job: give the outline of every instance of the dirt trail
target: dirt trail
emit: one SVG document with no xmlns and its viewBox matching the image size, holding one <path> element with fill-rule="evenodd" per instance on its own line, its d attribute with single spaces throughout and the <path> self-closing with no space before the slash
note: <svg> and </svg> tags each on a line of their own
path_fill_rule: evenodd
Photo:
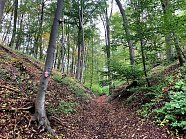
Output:
<svg viewBox="0 0 186 139">
<path fill-rule="evenodd" d="M 52 114 L 48 116 L 52 126 L 58 135 L 65 139 L 169 139 L 172 137 L 169 136 L 161 129 L 155 126 L 152 122 L 148 121 L 144 121 L 137 116 L 125 106 L 121 102 L 117 102 L 107 103 L 107 96 L 99 96 L 90 100 L 85 100 L 83 101 L 79 99 L 69 90 L 67 86 L 63 85 L 57 83 L 50 79 L 48 89 L 46 95 L 46 105 L 48 110 L 50 105 L 57 107 L 61 100 L 73 102 L 77 102 L 79 104 L 76 109 L 77 111 L 74 113 L 66 114 L 62 113 L 58 114 Z M 37 85 L 39 81 L 41 73 L 41 69 L 38 63 L 34 63 L 27 58 L 13 53 L 6 49 L 0 46 L 0 105 L 0 138 L 26 138 L 33 139 L 48 138 L 52 138 L 45 132 L 39 132 L 36 125 L 28 126 L 29 121 L 31 114 L 27 112 L 14 110 L 10 111 L 10 109 L 15 108 L 15 109 L 31 105 L 33 99 L 34 99 L 37 92 Z M 24 72 L 19 69 L 25 67 Z"/>
<path fill-rule="evenodd" d="M 64 138 L 85 139 L 168 139 L 169 137 L 159 128 L 155 127 L 153 123 L 149 121 L 144 121 L 142 120 L 137 116 L 126 108 L 120 104 L 116 103 L 116 102 L 111 104 L 106 102 L 107 98 L 106 96 L 101 96 L 94 98 L 89 104 L 85 106 L 86 109 L 79 115 L 77 123 L 70 123 L 73 125 L 77 125 L 75 128 L 75 133 L 73 134 L 69 129 L 66 133 Z"/>
</svg>

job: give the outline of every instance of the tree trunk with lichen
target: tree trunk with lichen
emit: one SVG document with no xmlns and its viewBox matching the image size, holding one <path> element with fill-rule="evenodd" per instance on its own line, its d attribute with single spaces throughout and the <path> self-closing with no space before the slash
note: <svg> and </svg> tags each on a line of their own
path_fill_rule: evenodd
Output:
<svg viewBox="0 0 186 139">
<path fill-rule="evenodd" d="M 45 65 L 43 73 L 41 77 L 40 83 L 38 91 L 36 98 L 35 105 L 35 113 L 32 120 L 34 120 L 38 121 L 39 125 L 39 128 L 42 127 L 42 129 L 46 129 L 48 132 L 54 136 L 55 136 L 55 134 L 50 125 L 50 123 L 48 120 L 45 109 L 45 94 L 47 89 L 49 77 L 51 73 L 54 61 L 54 57 L 56 46 L 57 31 L 58 29 L 59 21 L 62 11 L 63 4 L 63 0 L 58 0 L 57 3 L 57 8 L 55 12 L 55 16 L 52 27 L 50 35 L 49 45 L 47 50 L 47 54 L 46 58 Z"/>
</svg>

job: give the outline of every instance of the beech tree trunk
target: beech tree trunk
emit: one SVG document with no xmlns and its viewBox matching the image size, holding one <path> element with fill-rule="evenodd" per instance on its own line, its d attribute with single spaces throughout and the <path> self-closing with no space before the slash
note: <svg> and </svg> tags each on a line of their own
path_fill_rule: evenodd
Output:
<svg viewBox="0 0 186 139">
<path fill-rule="evenodd" d="M 43 57 L 42 41 L 43 27 L 44 14 L 44 10 L 45 4 L 46 1 L 42 1 L 41 15 L 40 18 L 39 28 L 39 32 L 38 36 L 39 34 L 38 39 L 39 37 L 38 41 L 39 39 L 38 45 L 39 43 L 39 51 L 40 55 L 39 53 L 39 59 L 42 59 Z"/>
<path fill-rule="evenodd" d="M 16 29 L 17 25 L 16 27 L 17 23 L 18 9 L 18 0 L 15 0 L 14 5 L 14 20 L 13 31 L 10 43 L 9 42 L 9 47 L 12 47 L 13 46 L 16 34 Z"/>
<path fill-rule="evenodd" d="M 169 28 L 168 30 L 168 26 L 165 33 L 166 52 L 166 56 L 169 61 L 173 60 L 173 49 L 171 45 L 171 40 L 170 42 L 171 38 L 171 34 Z M 164 22 L 166 23 L 170 21 L 168 21 L 169 19 L 167 18 L 171 18 L 168 16 L 173 16 L 169 13 L 168 9 L 168 5 L 169 7 L 170 1 L 168 0 L 161 0 L 161 4 L 164 15 Z"/>
<path fill-rule="evenodd" d="M 23 29 L 23 18 L 24 14 L 22 14 L 20 18 L 21 18 L 20 21 L 19 29 L 19 33 L 18 33 L 15 47 L 16 50 L 19 50 L 20 48 L 21 43 L 23 38 L 22 39 L 21 33 Z"/>
<path fill-rule="evenodd" d="M 8 26 L 5 33 L 3 35 L 3 42 L 7 42 L 6 41 L 8 42 L 8 38 L 7 40 L 8 36 L 9 32 L 10 34 L 11 26 L 11 20 L 12 22 L 14 11 L 13 13 L 13 9 L 12 7 L 10 19 L 8 23 Z"/>
<path fill-rule="evenodd" d="M 142 60 L 144 73 L 145 77 L 148 87 L 150 87 L 150 83 L 148 79 L 146 67 L 145 59 L 144 48 L 145 44 L 144 39 L 140 39 L 141 47 Z"/>
<path fill-rule="evenodd" d="M 105 15 L 106 21 L 106 30 L 105 31 L 106 35 L 106 39 L 105 37 L 106 41 L 106 48 L 107 62 L 107 69 L 108 69 L 107 73 L 109 86 L 109 94 L 111 94 L 112 90 L 111 91 L 112 87 L 112 81 L 111 77 L 110 64 L 110 56 L 111 58 L 110 49 L 110 27 L 109 23 L 110 21 L 109 20 L 107 8 L 106 9 Z"/>
<path fill-rule="evenodd" d="M 75 65 L 76 58 L 75 60 L 75 50 L 76 38 L 75 40 L 76 36 L 75 33 L 73 37 L 74 43 L 74 47 L 72 44 L 72 52 L 71 56 L 72 62 L 71 60 L 71 64 L 70 68 L 71 66 L 70 71 L 71 76 L 75 77 L 76 73 L 74 72 L 75 68 L 74 64 Z"/>
<path fill-rule="evenodd" d="M 175 45 L 175 47 L 177 54 L 180 65 L 181 66 L 183 66 L 184 62 L 182 55 L 182 53 L 179 45 L 179 41 L 175 33 L 172 33 Z"/>
<path fill-rule="evenodd" d="M 41 60 L 43 56 L 42 49 L 42 34 L 43 30 L 42 32 L 43 25 L 44 13 L 45 1 L 43 0 L 41 2 L 41 12 L 40 10 L 38 14 L 41 14 L 39 15 L 38 16 L 39 24 L 38 29 L 38 33 L 37 31 L 34 47 L 34 57 L 37 58 L 38 58 L 38 51 L 39 53 L 39 57 Z"/>
<path fill-rule="evenodd" d="M 61 59 L 62 63 L 61 61 L 62 65 L 61 64 L 62 68 L 61 66 L 62 71 L 62 74 L 64 74 L 65 70 L 64 72 L 65 68 L 65 43 L 64 39 L 65 41 L 64 28 L 65 30 L 64 23 L 64 16 L 62 19 L 62 25 L 61 23 L 62 29 L 62 35 L 61 42 L 62 46 L 61 51 Z"/>
<path fill-rule="evenodd" d="M 125 30 L 126 37 L 129 49 L 130 61 L 131 65 L 135 64 L 134 63 L 134 57 L 135 57 L 133 44 L 131 38 L 130 40 L 130 35 L 131 35 L 129 30 L 129 26 L 127 17 L 125 13 L 125 10 L 124 10 L 120 1 L 121 0 L 115 0 L 119 8 L 120 12 L 122 16 L 123 22 L 123 26 Z"/>
<path fill-rule="evenodd" d="M 78 45 L 77 43 L 78 51 L 77 63 L 76 70 L 76 79 L 79 80 L 80 78 L 80 68 L 81 54 L 81 27 L 78 27 Z"/>
<path fill-rule="evenodd" d="M 68 23 L 66 32 L 67 36 L 67 74 L 69 74 L 69 70 L 70 58 L 70 27 Z"/>
<path fill-rule="evenodd" d="M 1 24 L 2 20 L 3 12 L 5 4 L 5 0 L 0 0 L 0 27 L 1 29 Z"/>
<path fill-rule="evenodd" d="M 85 61 L 84 62 L 85 57 L 85 53 L 84 38 L 84 20 L 83 13 L 84 13 L 83 9 L 84 11 L 83 6 L 84 4 L 84 0 L 81 0 L 80 3 L 81 7 L 80 12 L 80 22 L 82 31 L 81 29 L 82 33 L 81 31 L 81 58 L 80 67 L 81 65 L 80 70 L 80 82 L 82 83 L 84 69 L 84 65 Z"/>
<path fill-rule="evenodd" d="M 93 82 L 94 68 L 94 38 L 92 38 L 92 42 L 91 46 L 92 44 L 91 57 L 92 58 L 91 65 L 91 73 L 90 86 L 90 90 L 92 87 Z"/>
<path fill-rule="evenodd" d="M 55 12 L 55 17 L 53 21 L 52 29 L 51 30 L 49 44 L 48 46 L 46 59 L 43 73 L 41 77 L 40 84 L 38 90 L 37 97 L 36 95 L 35 108 L 35 113 L 33 119 L 33 120 L 37 120 L 39 124 L 39 128 L 40 127 L 47 129 L 48 132 L 55 136 L 55 134 L 51 127 L 46 114 L 45 107 L 45 94 L 47 89 L 49 77 L 52 71 L 53 64 L 54 62 L 54 58 L 56 46 L 57 30 L 58 30 L 59 20 L 61 16 L 63 4 L 63 0 L 57 0 L 57 8 Z"/>
</svg>

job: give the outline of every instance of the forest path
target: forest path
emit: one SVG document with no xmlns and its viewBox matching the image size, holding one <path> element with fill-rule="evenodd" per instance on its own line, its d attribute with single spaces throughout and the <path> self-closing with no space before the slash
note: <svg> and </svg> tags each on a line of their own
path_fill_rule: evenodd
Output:
<svg viewBox="0 0 186 139">
<path fill-rule="evenodd" d="M 103 95 L 105 96 L 97 96 L 96 98 L 92 99 L 90 103 L 87 106 L 86 104 L 84 110 L 78 117 L 77 124 L 73 123 L 72 125 L 77 125 L 75 128 L 74 133 L 71 132 L 71 130 L 68 130 L 65 135 L 65 138 L 87 139 L 168 139 L 167 135 L 163 133 L 161 129 L 156 127 L 153 123 L 149 121 L 145 121 L 141 119 L 132 112 L 130 111 L 119 103 L 118 102 L 108 103 L 107 100 L 107 96 Z"/>
<path fill-rule="evenodd" d="M 78 103 L 75 113 L 52 113 L 49 117 L 52 127 L 61 138 L 68 139 L 170 139 L 171 137 L 166 134 L 162 129 L 157 127 L 151 122 L 142 120 L 132 111 L 125 106 L 123 102 L 114 101 L 111 103 L 107 103 L 107 96 L 99 96 L 92 98 L 89 100 L 81 100 L 70 91 L 66 85 L 60 84 L 51 79 L 50 80 L 46 95 L 46 102 L 47 110 L 49 110 L 51 105 L 56 109 L 61 101 Z M 20 108 L 24 108 L 32 105 L 33 101 L 37 92 L 37 86 L 42 72 L 42 68 L 41 64 L 25 56 L 18 54 L 0 46 L 0 114 L 0 138 L 26 138 L 33 139 L 52 138 L 47 133 L 38 131 L 37 126 L 33 124 L 29 128 L 28 125 L 31 115 L 28 111 L 17 110 Z"/>
</svg>

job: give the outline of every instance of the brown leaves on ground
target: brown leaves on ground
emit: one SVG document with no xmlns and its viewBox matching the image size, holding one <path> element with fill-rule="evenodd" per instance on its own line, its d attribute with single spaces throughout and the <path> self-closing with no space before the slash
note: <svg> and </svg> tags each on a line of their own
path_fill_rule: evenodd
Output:
<svg viewBox="0 0 186 139">
<path fill-rule="evenodd" d="M 67 86 L 59 84 L 50 79 L 46 97 L 46 109 L 49 111 L 50 106 L 56 108 L 62 100 L 68 102 L 75 102 L 79 104 L 75 106 L 77 112 L 69 113 L 49 113 L 48 116 L 52 127 L 59 136 L 59 138 L 70 139 L 163 139 L 176 138 L 176 137 L 157 127 L 150 121 L 144 121 L 141 119 L 120 102 L 107 103 L 107 96 L 101 96 L 87 100 L 81 100 L 74 95 L 68 88 Z M 0 46 L 0 138 L 4 138 L 8 139 L 11 138 L 22 139 L 27 138 L 31 139 L 48 138 L 52 137 L 45 132 L 38 130 L 36 124 L 32 124 L 29 128 L 29 121 L 32 115 L 27 111 L 22 110 L 21 108 L 25 108 L 32 106 L 37 92 L 37 87 L 41 74 L 41 66 L 37 63 L 32 61 L 25 57 L 16 54 L 3 47 Z"/>
</svg>

